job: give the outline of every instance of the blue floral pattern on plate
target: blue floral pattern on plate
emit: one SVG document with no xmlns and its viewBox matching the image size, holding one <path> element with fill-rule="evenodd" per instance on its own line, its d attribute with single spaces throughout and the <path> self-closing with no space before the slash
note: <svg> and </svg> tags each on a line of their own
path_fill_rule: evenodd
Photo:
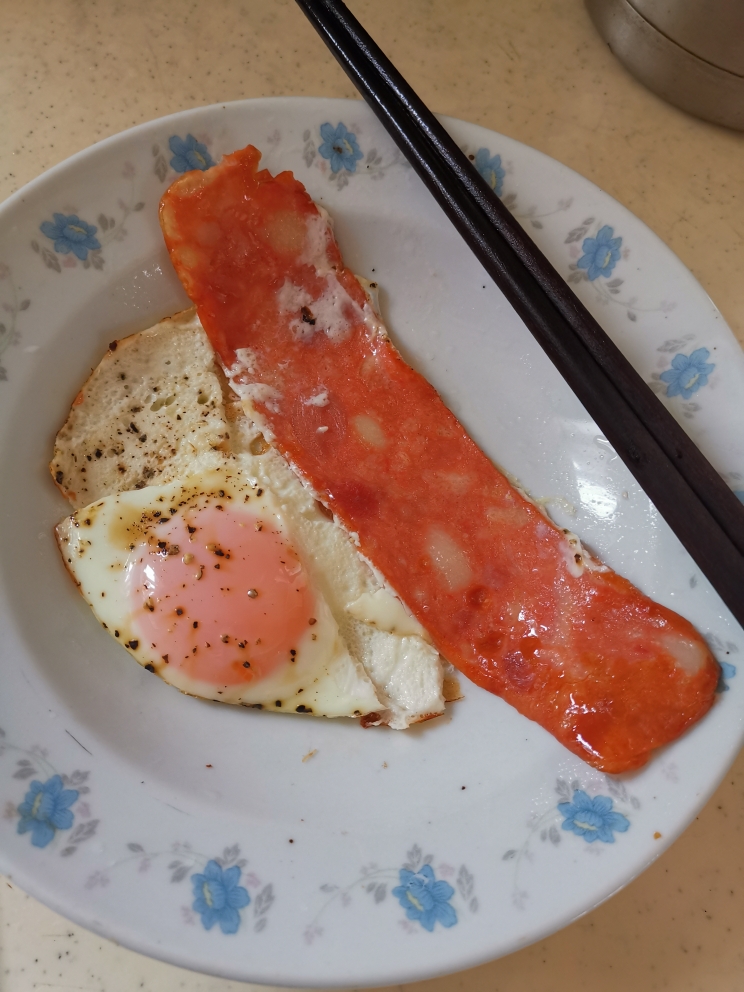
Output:
<svg viewBox="0 0 744 992">
<path fill-rule="evenodd" d="M 429 932 L 433 931 L 437 920 L 445 927 L 451 927 L 457 923 L 457 913 L 449 902 L 456 890 L 445 880 L 436 880 L 435 874 L 430 864 L 424 864 L 417 873 L 401 868 L 399 875 L 400 885 L 394 888 L 391 893 L 405 910 L 408 919 L 420 922 L 421 926 Z"/>
<path fill-rule="evenodd" d="M 736 675 L 737 671 L 736 666 L 728 662 L 722 661 L 720 663 L 721 673 L 717 690 L 719 692 L 727 692 L 730 688 L 728 681 Z"/>
<path fill-rule="evenodd" d="M 71 789 L 65 789 L 60 775 L 54 775 L 43 783 L 37 780 L 32 781 L 23 802 L 17 807 L 20 818 L 16 831 L 21 834 L 31 831 L 31 843 L 36 847 L 43 848 L 53 840 L 57 830 L 66 830 L 72 827 L 74 815 L 70 808 L 79 799 L 79 791 Z"/>
<path fill-rule="evenodd" d="M 680 395 L 688 401 L 694 393 L 707 384 L 709 377 L 716 365 L 707 361 L 711 354 L 707 348 L 702 347 L 693 351 L 689 356 L 679 353 L 674 356 L 671 368 L 661 373 L 660 380 L 667 384 L 666 394 L 669 398 Z"/>
<path fill-rule="evenodd" d="M 314 164 L 327 174 L 329 180 L 340 190 L 348 185 L 350 178 L 362 176 L 377 180 L 382 179 L 389 169 L 394 166 L 409 167 L 407 162 L 396 149 L 389 160 L 385 160 L 375 147 L 370 148 L 366 153 L 362 151 L 357 134 L 340 121 L 335 127 L 329 122 L 324 122 L 317 132 L 321 140 L 318 144 L 311 129 L 306 129 L 303 134 L 304 147 L 302 153 L 305 165 L 309 168 Z M 357 163 L 363 160 L 363 168 L 357 169 Z"/>
<path fill-rule="evenodd" d="M 596 236 L 583 239 L 582 246 L 583 255 L 578 259 L 577 266 L 580 270 L 586 270 L 589 281 L 593 281 L 599 277 L 609 277 L 621 255 L 622 237 L 613 237 L 613 228 L 607 224 L 600 228 Z"/>
<path fill-rule="evenodd" d="M 170 166 L 178 173 L 184 173 L 188 171 L 198 170 L 205 171 L 216 164 L 213 160 L 205 144 L 197 140 L 190 132 L 183 139 L 176 135 L 170 137 L 168 143 L 172 156 L 170 160 Z"/>
<path fill-rule="evenodd" d="M 328 122 L 320 126 L 320 133 L 323 140 L 318 149 L 318 153 L 324 158 L 330 161 L 331 171 L 335 174 L 343 169 L 351 173 L 356 172 L 356 162 L 363 158 L 363 154 L 358 145 L 356 135 L 347 129 L 343 123 L 339 122 L 335 128 Z"/>
<path fill-rule="evenodd" d="M 128 234 L 125 224 L 130 214 L 142 211 L 146 205 L 144 201 L 135 202 L 135 179 L 137 170 L 131 162 L 125 161 L 121 171 L 121 178 L 129 182 L 129 197 L 117 199 L 119 221 L 109 212 L 100 212 L 97 217 L 97 225 L 93 225 L 75 213 L 67 214 L 55 211 L 53 221 L 45 220 L 38 226 L 41 233 L 52 242 L 52 249 L 35 239 L 31 240 L 31 247 L 47 268 L 59 273 L 64 268 L 75 268 L 81 262 L 84 269 L 93 268 L 99 270 L 104 268 L 103 248 L 111 241 L 120 241 Z"/>
<path fill-rule="evenodd" d="M 223 934 L 232 935 L 239 930 L 245 917 L 240 911 L 251 905 L 252 929 L 259 934 L 268 924 L 267 915 L 275 900 L 272 883 L 263 884 L 254 871 L 246 872 L 247 860 L 241 856 L 241 850 L 238 844 L 226 847 L 220 856 L 210 858 L 194 850 L 189 842 L 176 842 L 165 850 L 149 851 L 139 842 L 129 842 L 127 846 L 128 854 L 102 870 L 95 870 L 88 878 L 85 884 L 86 889 L 109 886 L 114 870 L 118 873 L 136 865 L 137 874 L 148 873 L 154 862 L 168 859 L 167 866 L 170 882 L 177 884 L 190 877 L 193 898 L 190 905 L 181 905 L 181 916 L 184 923 L 194 926 L 198 919 L 206 930 L 211 930 L 217 923 Z"/>
<path fill-rule="evenodd" d="M 604 785 L 609 795 L 590 795 L 577 779 L 568 783 L 564 778 L 557 778 L 555 790 L 560 800 L 541 813 L 534 813 L 528 822 L 529 832 L 521 847 L 508 849 L 501 860 L 513 862 L 512 903 L 518 910 L 526 909 L 530 891 L 524 888 L 523 873 L 524 866 L 534 861 L 533 842 L 536 838 L 555 849 L 561 845 L 563 830 L 582 838 L 587 843 L 586 851 L 599 854 L 602 844 L 594 846 L 596 840 L 610 845 L 615 842 L 615 833 L 625 833 L 631 825 L 631 815 L 642 806 L 637 797 L 630 794 L 624 783 L 608 775 L 604 777 Z M 624 812 L 614 808 L 618 803 Z"/>
<path fill-rule="evenodd" d="M 90 772 L 77 770 L 70 775 L 59 773 L 49 761 L 45 751 L 39 747 L 23 748 L 9 742 L 4 731 L 0 728 L 0 756 L 9 753 L 24 755 L 17 759 L 12 778 L 21 781 L 31 779 L 21 803 L 7 802 L 5 809 L 5 819 L 18 819 L 16 830 L 19 835 L 30 833 L 32 845 L 37 848 L 47 848 L 61 832 L 65 831 L 65 846 L 59 852 L 63 858 L 74 854 L 80 844 L 94 836 L 99 824 L 98 819 L 92 819 L 87 801 L 80 798 L 91 792 L 87 782 Z M 45 780 L 31 778 L 35 775 L 45 776 Z M 80 821 L 74 826 L 76 814 Z"/>
<path fill-rule="evenodd" d="M 438 921 L 445 929 L 456 925 L 466 909 L 475 914 L 480 907 L 475 891 L 475 878 L 463 863 L 458 870 L 446 863 L 440 863 L 437 868 L 438 875 L 453 878 L 454 886 L 443 878 L 438 878 L 432 865 L 434 854 L 424 855 L 421 847 L 415 843 L 406 855 L 406 860 L 400 868 L 380 868 L 375 863 L 363 867 L 358 878 L 344 886 L 327 883 L 319 888 L 330 897 L 303 933 L 306 943 L 311 944 L 325 932 L 319 921 L 330 905 L 338 900 L 343 908 L 351 906 L 353 891 L 359 890 L 370 895 L 376 905 L 385 902 L 389 893 L 405 911 L 405 918 L 397 921 L 409 935 L 424 930 L 433 932 Z M 452 904 L 452 898 L 458 900 L 459 913 Z M 399 883 L 390 888 L 392 882 Z"/>
<path fill-rule="evenodd" d="M 564 240 L 568 248 L 569 257 L 574 260 L 569 263 L 568 282 L 578 286 L 588 284 L 597 300 L 604 305 L 614 304 L 622 307 L 630 321 L 636 322 L 640 313 L 670 313 L 677 305 L 673 300 L 663 299 L 656 305 L 641 304 L 636 295 L 624 295 L 629 287 L 622 291 L 626 279 L 616 276 L 610 278 L 619 261 L 629 258 L 630 248 L 624 244 L 621 236 L 616 236 L 612 226 L 589 216 L 569 231 Z"/>
<path fill-rule="evenodd" d="M 658 367 L 664 370 L 660 372 L 654 371 L 646 381 L 649 387 L 656 393 L 675 400 L 679 397 L 677 408 L 686 419 L 692 419 L 702 408 L 696 393 L 708 384 L 709 378 L 716 368 L 715 363 L 707 362 L 710 355 L 709 349 L 703 346 L 693 349 L 688 355 L 684 352 L 692 347 L 696 334 L 689 332 L 678 337 L 667 339 L 656 350 L 663 355 L 672 355 L 670 367 L 664 368 L 669 362 L 668 358 L 661 359 Z M 729 473 L 726 480 L 736 492 L 736 484 L 741 475 L 737 473 Z"/>
<path fill-rule="evenodd" d="M 523 226 L 529 225 L 538 230 L 544 228 L 546 219 L 568 211 L 574 202 L 571 196 L 558 199 L 552 207 L 533 203 L 527 207 L 518 202 L 518 194 L 515 188 L 504 194 L 504 186 L 507 173 L 513 172 L 513 163 L 503 160 L 500 153 L 492 155 L 490 149 L 481 146 L 474 152 L 469 145 L 463 144 L 461 149 L 514 217 L 518 219 Z M 593 217 L 586 224 L 581 234 L 587 234 L 589 224 L 593 222 Z M 585 273 L 581 272 L 580 276 L 585 278 Z"/>
<path fill-rule="evenodd" d="M 592 797 L 582 790 L 575 790 L 572 802 L 560 802 L 557 807 L 564 820 L 562 828 L 584 838 L 588 844 L 599 840 L 606 843 L 615 843 L 614 832 L 625 833 L 631 824 L 625 815 L 613 810 L 613 801 L 610 797 L 600 795 Z"/>
<path fill-rule="evenodd" d="M 87 259 L 89 252 L 101 249 L 101 244 L 95 236 L 98 228 L 79 218 L 76 214 L 66 215 L 59 213 L 53 213 L 54 222 L 44 221 L 40 226 L 41 232 L 53 242 L 55 253 L 66 255 L 71 252 L 83 262 Z"/>
<path fill-rule="evenodd" d="M 498 196 L 501 196 L 505 175 L 505 171 L 502 165 L 501 155 L 497 154 L 491 157 L 489 149 L 484 148 L 480 148 L 475 155 L 474 162 L 476 169 L 491 187 Z"/>
<path fill-rule="evenodd" d="M 233 934 L 237 932 L 241 920 L 239 910 L 249 905 L 251 901 L 247 889 L 239 885 L 241 870 L 236 864 L 224 870 L 213 858 L 206 865 L 203 873 L 198 873 L 191 876 L 195 899 L 192 907 L 201 917 L 201 922 L 205 929 L 210 930 L 214 924 L 218 922 L 223 934 Z"/>
</svg>

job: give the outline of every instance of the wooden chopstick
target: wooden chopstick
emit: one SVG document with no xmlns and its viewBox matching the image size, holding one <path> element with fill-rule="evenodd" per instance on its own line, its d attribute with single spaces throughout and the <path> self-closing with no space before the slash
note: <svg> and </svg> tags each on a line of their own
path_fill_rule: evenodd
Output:
<svg viewBox="0 0 744 992">
<path fill-rule="evenodd" d="M 296 0 L 306 15 L 457 229 L 531 331 L 634 476 L 740 623 L 744 626 L 744 507 L 506 208 L 442 126 L 340 0 Z"/>
</svg>

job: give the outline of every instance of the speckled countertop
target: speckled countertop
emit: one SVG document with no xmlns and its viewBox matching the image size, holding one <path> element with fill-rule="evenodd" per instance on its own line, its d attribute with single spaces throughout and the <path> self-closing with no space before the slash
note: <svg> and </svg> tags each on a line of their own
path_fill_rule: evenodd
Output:
<svg viewBox="0 0 744 992">
<path fill-rule="evenodd" d="M 589 177 L 642 218 L 692 269 L 744 344 L 744 294 L 740 277 L 744 255 L 744 135 L 700 122 L 661 102 L 627 75 L 595 33 L 580 0 L 354 0 L 352 8 L 433 109 L 485 125 L 534 146 Z M 355 93 L 291 0 L 126 0 L 0 0 L 0 199 L 47 168 L 97 140 L 138 123 L 185 108 L 246 97 L 298 94 L 352 97 Z M 695 823 L 646 873 L 606 904 L 549 939 L 499 961 L 457 975 L 410 986 L 418 992 L 573 992 L 574 988 L 729 992 L 744 988 L 744 757 L 739 758 Z M 0 989 L 4 992 L 47 990 L 225 992 L 248 986 L 192 974 L 130 952 L 72 925 L 7 883 L 0 882 Z"/>
</svg>

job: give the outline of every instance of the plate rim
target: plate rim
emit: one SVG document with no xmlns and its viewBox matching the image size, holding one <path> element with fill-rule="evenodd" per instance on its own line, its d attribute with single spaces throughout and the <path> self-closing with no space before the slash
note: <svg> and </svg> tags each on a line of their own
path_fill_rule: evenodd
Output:
<svg viewBox="0 0 744 992">
<path fill-rule="evenodd" d="M 39 175 L 13 193 L 0 204 L 0 218 L 66 172 L 74 169 L 92 155 L 126 142 L 136 135 L 145 137 L 149 131 L 175 124 L 197 113 L 206 113 L 259 105 L 276 108 L 294 106 L 300 103 L 316 106 L 320 103 L 331 103 L 340 106 L 368 109 L 362 100 L 306 96 L 280 96 L 238 100 L 190 108 L 142 123 L 102 139 L 70 156 Z M 69 905 L 59 898 L 53 885 L 47 885 L 42 872 L 36 877 L 14 869 L 5 850 L 0 846 L 0 869 L 23 889 L 57 912 L 90 930 L 139 952 L 194 971 L 240 981 L 266 981 L 266 978 L 250 979 L 245 972 L 236 972 L 229 969 L 217 970 L 210 964 L 208 969 L 194 957 L 176 955 L 138 935 L 125 932 L 128 928 L 77 910 L 91 904 L 74 901 Z M 592 904 L 578 913 L 568 910 L 559 921 L 540 927 L 499 955 L 508 954 L 546 937 L 590 912 L 632 882 L 670 846 L 700 812 L 725 776 L 741 745 L 744 732 L 742 727 L 738 742 L 732 749 L 719 773 L 712 777 L 705 790 L 695 797 L 695 802 L 687 806 L 683 824 L 663 839 L 658 848 L 649 848 L 649 855 L 642 867 L 620 885 L 611 884 Z M 549 163 L 593 185 L 599 194 L 610 199 L 653 237 L 656 250 L 664 249 L 684 270 L 690 281 L 709 299 L 706 292 L 689 269 L 648 225 L 597 185 L 563 163 L 541 151 L 484 126 L 443 115 L 440 120 L 479 128 L 499 138 L 506 138 Z M 451 973 L 452 966 L 427 971 L 419 966 L 411 968 L 400 978 L 384 977 L 385 982 L 424 980 Z M 347 980 L 312 979 L 302 984 L 296 975 L 285 977 L 278 975 L 275 981 L 279 984 L 292 984 L 298 987 L 347 987 Z M 495 959 L 492 951 L 485 950 L 480 954 L 471 955 L 454 963 L 454 970 L 471 968 Z M 376 979 L 369 982 L 356 980 L 354 984 L 368 988 L 380 984 Z M 724 319 L 721 325 L 736 339 Z"/>
</svg>

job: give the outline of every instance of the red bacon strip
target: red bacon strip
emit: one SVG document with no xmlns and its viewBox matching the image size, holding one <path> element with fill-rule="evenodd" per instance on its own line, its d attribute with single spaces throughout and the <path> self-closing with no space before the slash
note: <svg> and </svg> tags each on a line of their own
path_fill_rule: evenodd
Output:
<svg viewBox="0 0 744 992">
<path fill-rule="evenodd" d="M 625 579 L 593 562 L 497 471 L 442 402 L 434 389 L 402 360 L 375 317 L 358 279 L 345 267 L 328 223 L 302 186 L 288 171 L 274 177 L 258 167 L 260 153 L 250 145 L 206 172 L 188 172 L 171 186 L 161 202 L 161 222 L 173 264 L 236 388 L 247 396 L 276 446 L 344 525 L 358 536 L 362 553 L 378 568 L 429 633 L 438 650 L 473 681 L 500 696 L 593 766 L 611 773 L 643 766 L 652 750 L 675 739 L 710 709 L 720 671 L 702 638 L 687 621 L 644 596 Z"/>
</svg>

